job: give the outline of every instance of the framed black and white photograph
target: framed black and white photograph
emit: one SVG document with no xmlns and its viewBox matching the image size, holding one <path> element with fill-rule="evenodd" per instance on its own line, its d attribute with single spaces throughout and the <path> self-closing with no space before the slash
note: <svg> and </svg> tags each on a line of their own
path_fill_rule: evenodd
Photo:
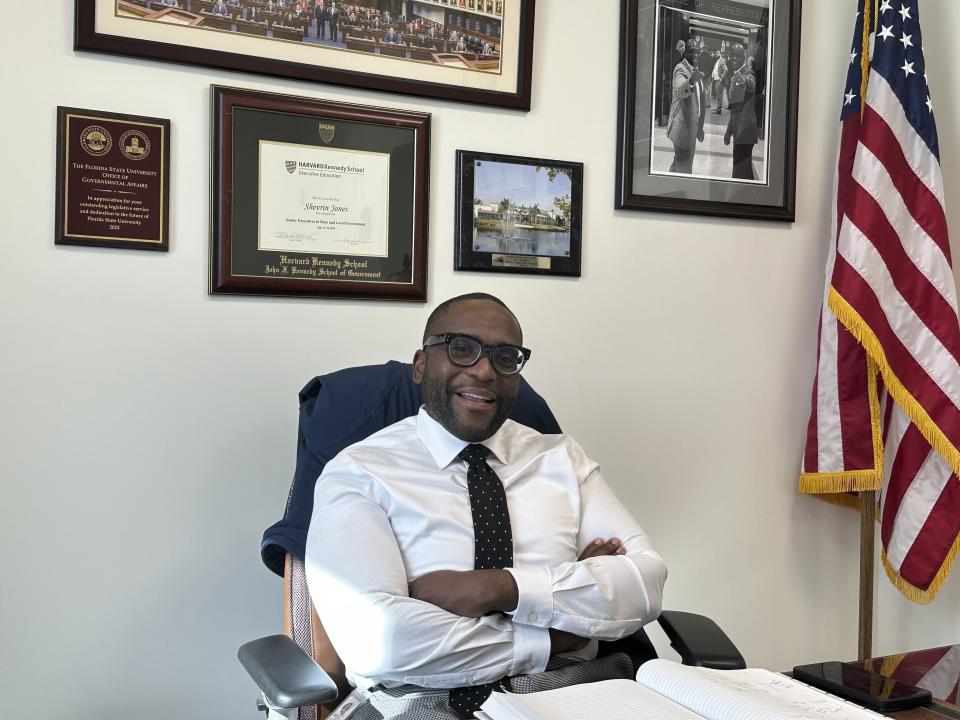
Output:
<svg viewBox="0 0 960 720">
<path fill-rule="evenodd" d="M 795 214 L 796 132 L 801 0 L 622 0 L 621 31 L 621 66 L 618 131 L 617 208 L 651 210 L 793 221 Z"/>
<path fill-rule="evenodd" d="M 457 184 L 455 269 L 530 274 L 581 276 L 583 163 L 457 150 Z"/>
<path fill-rule="evenodd" d="M 526 110 L 530 109 L 535 0 L 483 0 L 464 2 L 437 0 L 368 0 L 352 3 L 306 0 L 74 0 L 76 17 L 75 49 L 124 55 L 472 103 Z"/>
<path fill-rule="evenodd" d="M 357 105 L 217 86 L 213 88 L 213 153 L 211 271 L 211 293 L 303 296 L 426 301 L 428 216 L 429 114 Z"/>
</svg>

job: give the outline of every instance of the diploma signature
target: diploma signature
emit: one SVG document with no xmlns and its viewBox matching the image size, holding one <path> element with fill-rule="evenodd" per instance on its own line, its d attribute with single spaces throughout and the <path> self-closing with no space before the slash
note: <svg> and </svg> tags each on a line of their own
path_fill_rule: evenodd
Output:
<svg viewBox="0 0 960 720">
<path fill-rule="evenodd" d="M 302 232 L 275 231 L 272 236 L 278 239 L 295 241 L 300 242 L 311 242 L 315 243 L 321 239 L 321 232 L 306 233 Z"/>
<path fill-rule="evenodd" d="M 329 232 L 316 231 L 312 233 L 284 231 L 275 231 L 272 235 L 272 237 L 279 240 L 316 244 L 322 242 L 341 245 L 358 246 L 370 245 L 374 243 L 372 240 L 351 239 L 345 238 L 331 237 Z"/>
</svg>

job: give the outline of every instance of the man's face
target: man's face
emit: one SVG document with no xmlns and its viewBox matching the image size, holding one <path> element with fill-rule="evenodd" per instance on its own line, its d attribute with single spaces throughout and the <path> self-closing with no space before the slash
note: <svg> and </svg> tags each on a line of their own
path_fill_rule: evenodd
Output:
<svg viewBox="0 0 960 720">
<path fill-rule="evenodd" d="M 691 42 L 687 42 L 685 48 L 684 57 L 692 66 L 697 66 L 698 62 L 698 55 L 699 55 L 697 46 Z"/>
<path fill-rule="evenodd" d="M 518 392 L 519 374 L 505 376 L 495 373 L 486 352 L 473 367 L 462 367 L 450 362 L 446 344 L 440 344 L 416 352 L 413 365 L 413 378 L 420 386 L 427 412 L 450 433 L 467 442 L 479 442 L 491 436 L 500 428 L 511 412 Z M 488 344 L 508 343 L 521 346 L 522 336 L 516 320 L 505 308 L 489 300 L 463 300 L 452 305 L 430 328 L 430 334 L 461 333 L 473 336 Z"/>
</svg>

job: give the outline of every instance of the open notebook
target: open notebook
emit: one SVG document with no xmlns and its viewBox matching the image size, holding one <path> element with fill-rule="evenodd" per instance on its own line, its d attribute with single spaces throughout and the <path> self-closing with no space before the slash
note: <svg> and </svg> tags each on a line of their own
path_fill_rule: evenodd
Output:
<svg viewBox="0 0 960 720">
<path fill-rule="evenodd" d="M 642 665 L 637 675 L 637 682 L 623 679 L 605 681 L 528 694 L 493 693 L 476 716 L 484 720 L 582 720 L 588 718 L 608 720 L 834 720 L 877 720 L 883 716 L 781 675 L 762 669 L 724 671 L 685 666 L 666 660 L 652 660 Z"/>
</svg>

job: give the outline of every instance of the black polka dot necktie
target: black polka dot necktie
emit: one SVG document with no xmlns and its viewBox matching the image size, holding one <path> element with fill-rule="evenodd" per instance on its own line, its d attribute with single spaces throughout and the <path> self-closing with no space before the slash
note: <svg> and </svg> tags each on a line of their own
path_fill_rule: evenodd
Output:
<svg viewBox="0 0 960 720">
<path fill-rule="evenodd" d="M 508 506 L 504 489 L 500 479 L 485 460 L 491 450 L 482 445 L 470 444 L 458 456 L 468 463 L 467 481 L 475 536 L 475 569 L 502 569 L 513 566 L 513 543 Z M 449 695 L 449 704 L 462 718 L 471 718 L 499 682 L 475 686 L 451 689 Z"/>
</svg>

